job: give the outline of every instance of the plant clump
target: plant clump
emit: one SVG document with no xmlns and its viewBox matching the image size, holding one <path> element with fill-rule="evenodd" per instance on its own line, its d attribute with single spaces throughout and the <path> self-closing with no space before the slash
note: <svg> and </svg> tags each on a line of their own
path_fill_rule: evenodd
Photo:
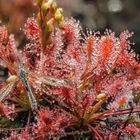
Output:
<svg viewBox="0 0 140 140">
<path fill-rule="evenodd" d="M 107 140 L 140 139 L 140 107 L 139 103 L 134 102 L 135 93 L 140 91 L 140 64 L 137 59 L 137 55 L 132 51 L 131 46 L 134 44 L 128 39 L 133 35 L 126 30 L 117 37 L 114 32 L 108 30 L 102 35 L 89 29 L 84 33 L 80 24 L 75 18 L 65 18 L 63 15 L 63 9 L 58 7 L 58 5 L 52 0 L 35 0 L 34 5 L 38 7 L 38 11 L 37 15 L 27 19 L 27 21 L 23 30 L 27 38 L 28 42 L 22 50 L 17 49 L 15 40 L 12 34 L 9 35 L 5 26 L 0 26 L 0 66 L 6 65 L 9 71 L 9 76 L 7 80 L 0 84 L 0 135 L 1 139 L 16 140 L 30 140 L 63 139 L 80 139 Z M 36 103 L 36 108 L 33 108 L 34 100 Z"/>
</svg>

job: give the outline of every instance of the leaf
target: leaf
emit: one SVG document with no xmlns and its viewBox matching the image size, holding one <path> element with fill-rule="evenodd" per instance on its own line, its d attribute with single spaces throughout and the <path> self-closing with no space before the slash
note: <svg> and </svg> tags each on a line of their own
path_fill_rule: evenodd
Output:
<svg viewBox="0 0 140 140">
<path fill-rule="evenodd" d="M 59 87 L 70 87 L 70 83 L 65 79 L 61 79 L 49 76 L 45 77 L 42 77 L 38 80 L 40 80 L 45 84 L 50 86 Z"/>
<path fill-rule="evenodd" d="M 10 83 L 4 87 L 0 90 L 0 101 L 4 100 L 4 98 L 6 98 L 12 90 L 14 88 L 15 84 L 15 82 L 12 82 Z"/>
<path fill-rule="evenodd" d="M 104 103 L 106 102 L 106 98 L 105 98 L 101 100 L 96 104 L 92 107 L 87 115 L 87 118 L 85 118 L 89 121 L 95 112 L 99 110 Z"/>
<path fill-rule="evenodd" d="M 96 135 L 96 137 L 100 140 L 104 140 L 104 138 L 105 134 L 101 131 L 94 127 L 93 128 L 90 124 L 88 125 L 87 125 L 90 130 L 92 131 L 94 136 Z"/>
<path fill-rule="evenodd" d="M 12 100 L 22 108 L 20 109 L 24 109 L 22 110 L 26 111 L 31 109 L 30 103 L 28 98 L 28 94 L 25 92 L 23 93 L 21 93 L 18 97 L 14 97 L 14 100 Z"/>
</svg>

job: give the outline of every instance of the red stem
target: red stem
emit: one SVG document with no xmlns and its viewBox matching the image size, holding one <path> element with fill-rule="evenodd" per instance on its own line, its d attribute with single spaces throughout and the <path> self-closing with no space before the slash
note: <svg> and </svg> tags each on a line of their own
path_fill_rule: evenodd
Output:
<svg viewBox="0 0 140 140">
<path fill-rule="evenodd" d="M 108 117 L 112 115 L 118 115 L 129 114 L 131 111 L 131 113 L 135 113 L 140 112 L 140 107 L 139 106 L 134 108 L 133 107 L 133 111 L 131 108 L 117 111 L 113 111 L 115 112 L 108 110 L 110 111 L 108 111 L 102 113 L 94 114 L 94 116 L 90 119 L 93 120 L 101 118 L 105 118 Z"/>
<path fill-rule="evenodd" d="M 93 131 L 98 138 L 100 140 L 104 140 L 97 129 L 88 124 L 89 125 L 87 125 L 90 130 Z"/>
</svg>

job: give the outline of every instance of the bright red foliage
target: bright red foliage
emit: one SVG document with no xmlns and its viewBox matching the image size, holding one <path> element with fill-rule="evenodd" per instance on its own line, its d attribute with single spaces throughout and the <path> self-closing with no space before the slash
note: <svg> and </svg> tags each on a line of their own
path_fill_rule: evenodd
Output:
<svg viewBox="0 0 140 140">
<path fill-rule="evenodd" d="M 132 34 L 125 30 L 118 38 L 111 30 L 106 30 L 104 35 L 89 30 L 84 34 L 80 25 L 75 19 L 63 19 L 63 27 L 54 27 L 54 30 L 50 31 L 51 26 L 47 24 L 46 33 L 46 43 L 42 38 L 44 34 L 44 30 L 39 25 L 34 17 L 28 19 L 24 30 L 25 34 L 30 42 L 25 46 L 23 51 L 19 51 L 16 47 L 16 43 L 12 34 L 8 38 L 8 34 L 4 26 L 0 27 L 0 51 L 1 61 L 3 61 L 9 70 L 10 75 L 8 80 L 0 91 L 0 95 L 9 93 L 11 95 L 1 101 L 4 102 L 8 102 L 10 107 L 13 103 L 15 106 L 15 111 L 8 113 L 9 116 L 14 118 L 19 117 L 19 112 L 24 114 L 23 123 L 20 122 L 19 127 L 27 126 L 27 131 L 16 130 L 18 135 L 16 136 L 11 133 L 11 140 L 15 137 L 20 137 L 24 137 L 26 131 L 26 139 L 32 137 L 33 140 L 38 140 L 56 138 L 72 138 L 77 136 L 77 138 L 81 136 L 86 139 L 90 138 L 102 140 L 113 140 L 128 138 L 139 138 L 139 119 L 140 105 L 134 102 L 134 95 L 136 90 L 140 91 L 140 65 L 136 58 L 135 53 L 131 51 L 131 47 L 132 43 L 129 40 Z M 32 110 L 27 94 L 29 89 L 22 84 L 19 73 L 21 63 L 22 63 L 27 74 L 25 78 L 29 83 L 31 90 L 35 97 L 38 103 L 38 109 Z M 4 112 L 1 104 L 1 110 Z M 135 115 L 130 115 L 135 112 Z"/>
</svg>

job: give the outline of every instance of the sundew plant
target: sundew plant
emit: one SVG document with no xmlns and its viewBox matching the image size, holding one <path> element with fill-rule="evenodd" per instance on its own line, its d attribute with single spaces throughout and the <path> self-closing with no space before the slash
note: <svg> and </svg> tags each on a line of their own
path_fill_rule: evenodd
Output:
<svg viewBox="0 0 140 140">
<path fill-rule="evenodd" d="M 26 36 L 27 44 L 21 49 L 17 49 L 17 42 L 14 38 L 14 34 L 9 34 L 7 29 L 2 23 L 0 26 L 0 67 L 8 67 L 9 76 L 4 82 L 0 83 L 0 139 L 5 140 L 63 140 L 140 140 L 140 104 L 134 100 L 140 92 L 140 64 L 138 60 L 138 56 L 131 49 L 133 43 L 128 39 L 134 34 L 126 30 L 122 32 L 118 37 L 115 33 L 107 29 L 103 35 L 90 29 L 83 31 L 79 21 L 73 18 L 68 18 L 63 16 L 63 9 L 58 6 L 54 0 L 37 0 L 32 3 L 38 8 L 38 13 L 32 17 L 28 18 L 27 21 L 22 29 Z"/>
</svg>

